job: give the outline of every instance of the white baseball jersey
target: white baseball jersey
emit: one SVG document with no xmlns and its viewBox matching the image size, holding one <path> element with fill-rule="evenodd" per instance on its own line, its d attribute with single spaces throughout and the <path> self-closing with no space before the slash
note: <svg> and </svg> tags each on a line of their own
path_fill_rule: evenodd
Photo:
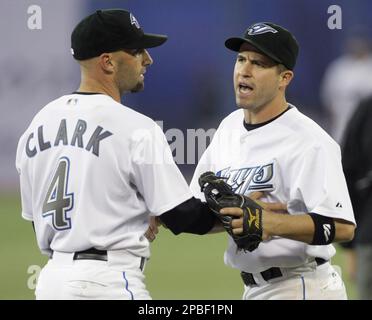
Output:
<svg viewBox="0 0 372 320">
<path fill-rule="evenodd" d="M 289 214 L 303 214 L 311 212 L 334 218 L 341 218 L 355 223 L 353 212 L 341 164 L 340 147 L 316 123 L 298 111 L 296 107 L 293 107 L 275 119 L 257 128 L 248 131 L 244 125 L 244 113 L 242 109 L 233 112 L 222 121 L 211 143 L 200 160 L 191 183 L 191 189 L 195 197 L 203 199 L 198 182 L 199 175 L 206 171 L 213 171 L 218 175 L 228 178 L 227 183 L 231 185 L 234 191 L 246 195 L 254 191 L 265 191 L 265 196 L 262 201 L 287 203 Z M 256 250 L 251 252 L 238 251 L 234 242 L 229 236 L 229 245 L 225 255 L 225 264 L 246 272 L 257 273 L 272 267 L 292 267 L 299 266 L 308 261 L 312 257 L 319 257 L 328 260 L 336 253 L 333 245 L 319 246 L 309 245 L 305 243 L 279 237 L 275 237 L 268 241 L 262 242 Z"/>
<path fill-rule="evenodd" d="M 115 101 L 111 97 L 101 94 L 75 94 L 63 96 L 47 105 L 37 114 L 28 128 L 20 139 L 17 152 L 16 165 L 20 175 L 23 218 L 34 221 L 39 248 L 44 254 L 51 251 L 72 252 L 84 250 L 92 247 L 103 250 L 125 249 L 138 256 L 149 257 L 149 243 L 144 234 L 148 227 L 149 215 L 160 215 L 188 199 L 192 196 L 185 180 L 175 164 L 167 141 L 159 126 L 151 119 Z"/>
</svg>

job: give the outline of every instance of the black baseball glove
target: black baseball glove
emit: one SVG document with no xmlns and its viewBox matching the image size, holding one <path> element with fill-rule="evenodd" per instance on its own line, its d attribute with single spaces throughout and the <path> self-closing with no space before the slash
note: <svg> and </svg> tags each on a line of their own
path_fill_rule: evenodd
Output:
<svg viewBox="0 0 372 320">
<path fill-rule="evenodd" d="M 251 199 L 242 195 L 234 193 L 229 185 L 225 182 L 225 178 L 218 177 L 212 172 L 204 172 L 199 178 L 199 184 L 207 202 L 210 208 L 217 216 L 225 229 L 234 240 L 239 250 L 245 250 L 252 251 L 256 249 L 262 240 L 262 207 L 257 203 Z M 220 210 L 226 207 L 240 207 L 243 211 L 243 233 L 238 235 L 233 234 L 231 223 L 235 217 L 227 215 L 220 214 Z"/>
</svg>

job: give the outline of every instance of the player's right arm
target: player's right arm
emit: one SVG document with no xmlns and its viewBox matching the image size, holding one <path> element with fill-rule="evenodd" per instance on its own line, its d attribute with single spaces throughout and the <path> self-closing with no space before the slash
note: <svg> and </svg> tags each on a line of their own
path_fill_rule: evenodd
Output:
<svg viewBox="0 0 372 320">
<path fill-rule="evenodd" d="M 216 222 L 216 217 L 209 208 L 207 204 L 193 197 L 185 180 L 175 163 L 166 138 L 160 128 L 156 125 L 150 123 L 147 129 L 138 132 L 133 138 L 131 154 L 132 160 L 131 183 L 137 187 L 138 191 L 144 199 L 151 216 L 157 216 L 165 226 L 169 228 L 175 235 L 184 232 L 198 234 L 204 234 L 209 232 L 214 226 Z M 156 235 L 156 228 L 152 227 L 147 233 L 151 239 Z"/>
</svg>

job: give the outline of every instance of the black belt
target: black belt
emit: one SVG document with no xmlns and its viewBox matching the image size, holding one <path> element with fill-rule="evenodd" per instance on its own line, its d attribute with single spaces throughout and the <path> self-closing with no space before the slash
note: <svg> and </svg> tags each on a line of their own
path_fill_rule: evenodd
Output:
<svg viewBox="0 0 372 320">
<path fill-rule="evenodd" d="M 73 260 L 93 260 L 108 261 L 107 255 L 107 251 L 105 250 L 100 250 L 93 248 L 88 249 L 83 251 L 75 252 L 73 256 Z M 141 271 L 143 271 L 145 266 L 146 258 L 142 257 L 140 262 L 140 266 L 139 267 Z"/>
<path fill-rule="evenodd" d="M 107 261 L 107 251 L 103 250 L 99 250 L 94 248 L 91 248 L 86 250 L 78 252 L 75 252 L 73 256 L 73 260 L 96 260 Z"/>
<path fill-rule="evenodd" d="M 282 272 L 281 272 L 280 268 L 276 267 L 272 267 L 260 273 L 264 280 L 267 281 L 283 276 Z M 243 271 L 242 270 L 241 275 L 243 281 L 246 286 L 253 285 L 257 285 L 257 284 L 252 273 L 248 273 Z M 319 266 L 329 261 L 322 258 L 315 258 L 315 260 L 317 264 L 317 266 Z"/>
</svg>

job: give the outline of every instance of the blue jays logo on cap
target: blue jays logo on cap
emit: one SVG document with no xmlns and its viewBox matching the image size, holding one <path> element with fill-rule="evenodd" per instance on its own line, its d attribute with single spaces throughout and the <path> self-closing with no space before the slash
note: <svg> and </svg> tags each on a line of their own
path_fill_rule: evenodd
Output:
<svg viewBox="0 0 372 320">
<path fill-rule="evenodd" d="M 269 32 L 275 33 L 279 32 L 272 27 L 266 24 L 262 23 L 258 23 L 253 25 L 247 30 L 247 34 L 250 35 L 254 35 L 266 33 Z"/>
<path fill-rule="evenodd" d="M 139 29 L 140 29 L 140 26 L 136 18 L 130 13 L 130 16 L 131 24 L 134 25 Z"/>
</svg>

